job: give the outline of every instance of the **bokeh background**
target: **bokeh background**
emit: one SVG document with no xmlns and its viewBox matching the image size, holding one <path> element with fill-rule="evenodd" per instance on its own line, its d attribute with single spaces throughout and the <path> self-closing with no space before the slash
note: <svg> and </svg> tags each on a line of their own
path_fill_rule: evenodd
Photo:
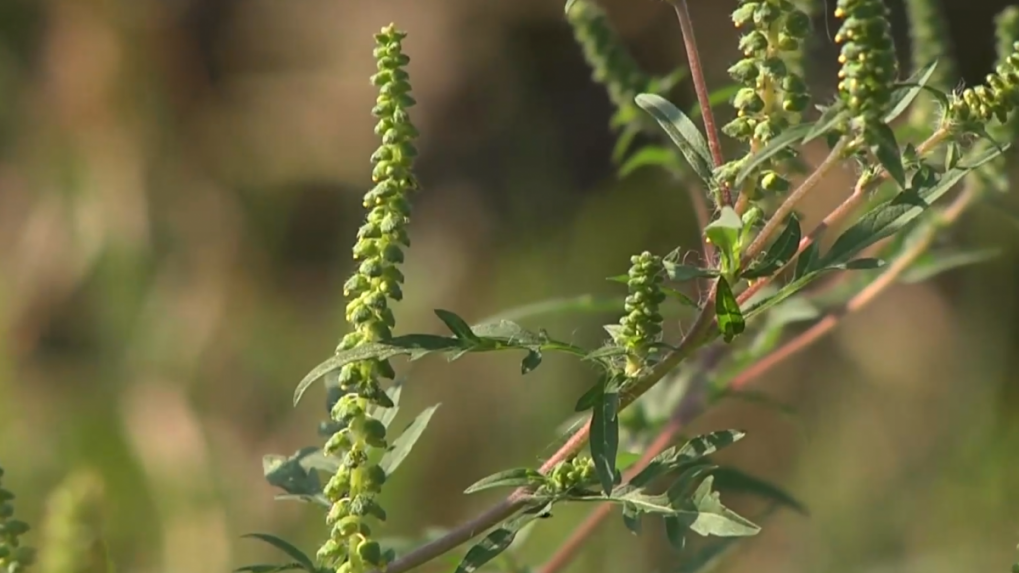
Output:
<svg viewBox="0 0 1019 573">
<path fill-rule="evenodd" d="M 295 382 L 330 353 L 345 330 L 341 286 L 353 267 L 348 253 L 371 178 L 373 33 L 390 21 L 407 30 L 424 191 L 416 198 L 405 300 L 396 307 L 400 332 L 442 332 L 432 308 L 451 308 L 472 322 L 510 306 L 561 296 L 619 292 L 603 278 L 624 272 L 631 253 L 697 245 L 697 232 L 684 190 L 650 169 L 619 180 L 611 163 L 610 103 L 591 77 L 557 0 L 478 1 L 474 0 L 0 0 L 0 460 L 21 517 L 38 525 L 61 504 L 50 495 L 69 479 L 95 503 L 86 520 L 102 535 L 98 550 L 122 572 L 213 573 L 278 556 L 242 534 L 257 530 L 283 535 L 312 553 L 325 535 L 321 513 L 311 506 L 275 501 L 261 473 L 261 457 L 317 443 L 316 426 L 325 415 L 320 385 L 295 409 L 290 402 Z M 950 238 L 971 245 L 1002 247 L 1001 258 L 924 284 L 896 287 L 821 343 L 759 380 L 755 385 L 798 409 L 794 419 L 752 405 L 723 402 L 689 431 L 738 426 L 752 432 L 725 460 L 779 483 L 807 504 L 812 515 L 780 514 L 721 566 L 721 572 L 1005 572 L 1019 540 L 1019 360 L 1017 227 L 990 207 L 973 212 Z M 387 487 L 388 535 L 417 536 L 428 527 L 451 527 L 485 507 L 498 494 L 464 497 L 461 490 L 478 478 L 506 467 L 539 463 L 591 373 L 558 356 L 522 379 L 515 356 L 479 355 L 450 364 L 432 358 L 401 369 L 410 376 L 398 425 L 426 406 L 443 403 L 415 451 Z M 667 5 L 650 1 L 604 1 L 614 23 L 645 70 L 665 74 L 684 60 L 678 28 Z M 574 571 L 671 571 L 682 559 L 664 549 L 657 528 L 639 539 L 626 535 L 618 518 L 603 529 Z M 945 0 L 954 50 L 966 82 L 979 82 L 994 61 L 992 18 L 1006 0 Z M 709 81 L 721 88 L 737 51 L 731 0 L 691 1 Z M 524 562 L 541 563 L 584 513 L 567 508 L 541 523 L 519 552 Z M 537 323 L 560 338 L 597 345 L 600 325 L 619 316 L 550 316 Z M 833 94 L 836 48 L 821 18 L 809 78 L 822 99 Z M 839 200 L 855 175 L 846 169 L 807 205 L 808 216 Z M 900 3 L 892 2 L 902 59 L 908 62 L 907 23 Z M 687 107 L 694 99 L 686 83 L 672 97 Z M 79 564 L 79 571 L 106 570 L 102 557 Z M 804 158 L 815 162 L 822 150 L 809 148 Z M 37 528 L 28 543 L 44 544 Z"/>
</svg>

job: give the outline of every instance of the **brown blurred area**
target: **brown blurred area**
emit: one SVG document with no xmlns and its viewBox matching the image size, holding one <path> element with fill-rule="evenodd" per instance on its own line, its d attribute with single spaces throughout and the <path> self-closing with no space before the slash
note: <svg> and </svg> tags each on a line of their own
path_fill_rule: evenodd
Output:
<svg viewBox="0 0 1019 573">
<path fill-rule="evenodd" d="M 104 485 L 102 536 L 118 572 L 215 572 L 278 556 L 241 535 L 257 530 L 282 535 L 312 553 L 326 533 L 318 510 L 274 500 L 260 473 L 263 453 L 287 454 L 318 441 L 314 429 L 325 414 L 319 386 L 295 409 L 290 403 L 295 382 L 332 351 L 344 330 L 342 284 L 353 268 L 348 251 L 362 216 L 360 197 L 369 187 L 373 136 L 372 34 L 391 21 L 407 31 L 423 190 L 416 199 L 404 301 L 395 308 L 400 332 L 440 332 L 433 308 L 448 308 L 473 322 L 513 305 L 561 296 L 618 291 L 603 278 L 624 272 L 631 253 L 697 246 L 697 229 L 683 189 L 649 170 L 618 181 L 610 161 L 609 101 L 591 78 L 557 1 L 377 0 L 0 0 L 0 462 L 22 518 L 40 524 L 49 492 L 76 470 L 95 472 Z M 780 483 L 810 506 L 811 517 L 783 513 L 721 566 L 721 572 L 1006 572 L 1019 537 L 1018 300 L 1018 244 L 1015 226 L 985 206 L 950 234 L 964 244 L 1002 247 L 1002 257 L 929 283 L 897 287 L 818 346 L 758 381 L 758 387 L 796 406 L 796 420 L 747 404 L 724 403 L 689 430 L 747 427 L 751 434 L 725 459 Z M 448 364 L 439 357 L 400 367 L 409 378 L 398 426 L 423 407 L 442 401 L 432 425 L 386 491 L 387 535 L 416 535 L 428 526 L 449 527 L 483 509 L 493 496 L 460 494 L 474 480 L 504 468 L 537 463 L 591 377 L 583 366 L 556 356 L 522 379 L 516 357 L 484 354 Z M 656 2 L 612 0 L 605 7 L 646 70 L 664 74 L 684 61 L 681 39 L 668 7 Z M 575 571 L 672 571 L 680 559 L 664 550 L 656 528 L 634 539 L 614 519 L 575 567 Z M 992 19 L 1005 0 L 945 0 L 956 54 L 967 83 L 979 82 L 994 61 Z M 691 0 L 709 82 L 722 88 L 738 37 L 728 18 L 735 1 Z M 567 508 L 541 524 L 521 554 L 535 564 L 545 559 L 583 513 Z M 558 337 L 594 346 L 608 316 L 555 316 L 537 323 Z M 808 67 L 819 98 L 832 94 L 836 48 L 824 38 Z M 807 209 L 814 217 L 848 191 L 853 172 L 846 170 Z M 904 63 L 908 61 L 905 16 L 896 1 L 894 16 Z M 689 86 L 682 85 L 674 101 L 692 103 Z"/>
</svg>

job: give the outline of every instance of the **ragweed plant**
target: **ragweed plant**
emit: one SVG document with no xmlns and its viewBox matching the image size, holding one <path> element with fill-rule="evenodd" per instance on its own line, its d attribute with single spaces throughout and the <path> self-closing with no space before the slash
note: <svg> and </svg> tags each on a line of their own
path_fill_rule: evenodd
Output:
<svg viewBox="0 0 1019 573">
<path fill-rule="evenodd" d="M 3 487 L 2 480 L 5 471 L 0 466 L 0 573 L 16 573 L 27 570 L 30 565 L 35 561 L 35 553 L 33 549 L 23 544 L 21 539 L 30 529 L 29 524 L 14 517 L 14 503 L 15 495 Z"/>
<path fill-rule="evenodd" d="M 669 0 L 678 18 L 703 127 L 663 96 L 620 44 L 603 13 L 589 0 L 574 0 L 566 9 L 581 49 L 619 112 L 614 121 L 625 149 L 633 132 L 656 125 L 672 148 L 666 153 L 639 152 L 641 165 L 657 165 L 678 174 L 693 201 L 703 204 L 700 257 L 681 247 L 664 256 L 645 251 L 631 258 L 629 273 L 613 279 L 628 286 L 618 322 L 606 326 L 609 342 L 589 350 L 504 319 L 472 325 L 448 309 L 434 312 L 449 334 L 397 334 L 389 302 L 401 298 L 410 196 L 418 187 L 412 168 L 414 130 L 406 110 L 412 105 L 401 32 L 390 26 L 376 37 L 379 150 L 372 156 L 374 188 L 365 196 L 366 220 L 353 247 L 358 269 L 344 287 L 351 329 L 332 356 L 313 369 L 296 387 L 295 402 L 319 379 L 325 379 L 330 417 L 325 445 L 304 448 L 292 456 L 267 456 L 263 464 L 268 481 L 285 492 L 279 496 L 320 505 L 329 531 L 315 559 L 277 536 L 255 535 L 287 553 L 293 562 L 277 567 L 320 572 L 410 571 L 484 535 L 460 555 L 456 571 L 529 570 L 514 559 L 502 561 L 524 527 L 551 516 L 554 506 L 569 503 L 598 504 L 588 520 L 536 572 L 557 573 L 572 561 L 601 521 L 619 507 L 626 528 L 637 534 L 645 517 L 659 518 L 686 571 L 697 571 L 740 538 L 756 535 L 763 520 L 779 507 L 803 512 L 803 505 L 779 487 L 714 461 L 713 454 L 745 438 L 743 431 L 722 428 L 677 444 L 682 427 L 706 409 L 837 326 L 842 316 L 863 307 L 896 282 L 922 280 L 957 266 L 985 260 L 986 253 L 957 253 L 951 259 L 932 249 L 944 232 L 993 190 L 1007 192 L 1006 152 L 1015 139 L 1019 100 L 1019 9 L 1006 10 L 998 19 L 999 65 L 983 84 L 946 94 L 952 67 L 944 58 L 929 3 L 912 3 L 914 69 L 905 78 L 896 59 L 887 7 L 882 0 L 838 0 L 833 15 L 839 19 L 838 97 L 830 104 L 813 106 L 802 64 L 815 3 L 784 0 L 740 0 L 731 19 L 741 31 L 742 58 L 728 69 L 738 85 L 729 101 L 737 117 L 720 131 L 714 128 L 711 93 L 703 76 L 686 0 Z M 450 359 L 490 351 L 520 351 L 522 375 L 539 368 L 546 353 L 559 352 L 581 359 L 590 367 L 591 385 L 569 418 L 580 417 L 541 466 L 507 469 L 477 480 L 466 493 L 511 487 L 508 497 L 483 513 L 402 555 L 374 531 L 386 517 L 377 495 L 425 429 L 436 408 L 425 410 L 394 440 L 389 431 L 402 391 L 390 359 L 440 354 Z M 797 210 L 803 198 L 826 187 L 825 175 L 847 162 L 860 175 L 844 200 L 811 229 L 802 229 Z M 734 487 L 765 498 L 770 507 L 752 520 L 725 507 L 718 490 Z M 692 312 L 678 340 L 666 339 L 661 305 L 668 297 L 677 300 Z M 807 144 L 827 145 L 828 156 L 797 178 L 789 161 Z M 925 90 L 939 106 L 922 112 L 925 121 L 897 122 Z M 834 275 L 843 278 L 837 296 L 817 297 L 816 280 Z M 690 534 L 715 538 L 706 553 L 689 554 L 684 546 Z M 739 151 L 728 158 L 722 153 L 722 135 Z M 800 334 L 786 338 L 788 325 L 810 323 Z M 278 566 L 260 564 L 243 570 L 268 572 Z M 824 249 L 819 240 L 824 233 L 836 235 Z"/>
</svg>

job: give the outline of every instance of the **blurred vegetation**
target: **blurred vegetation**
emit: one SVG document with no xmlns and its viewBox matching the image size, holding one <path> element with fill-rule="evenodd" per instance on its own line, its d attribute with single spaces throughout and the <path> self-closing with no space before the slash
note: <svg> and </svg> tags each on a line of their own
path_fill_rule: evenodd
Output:
<svg viewBox="0 0 1019 573">
<path fill-rule="evenodd" d="M 326 536 L 316 509 L 274 502 L 261 473 L 261 455 L 310 443 L 325 412 L 316 398 L 291 407 L 293 385 L 344 333 L 342 284 L 350 273 L 349 247 L 360 221 L 374 145 L 371 34 L 392 20 L 408 31 L 423 189 L 416 203 L 406 297 L 396 310 L 405 331 L 440 331 L 430 309 L 450 307 L 472 322 L 511 306 L 553 297 L 619 292 L 605 277 L 623 272 L 632 253 L 696 245 L 700 238 L 684 192 L 650 169 L 618 181 L 612 163 L 611 102 L 591 77 L 558 2 L 481 2 L 200 0 L 3 0 L 0 4 L 0 455 L 5 487 L 18 493 L 18 517 L 39 526 L 25 537 L 30 546 L 59 535 L 71 498 L 83 496 L 91 533 L 81 535 L 80 571 L 96 570 L 222 572 L 270 553 L 241 534 L 270 530 L 314 548 Z M 723 566 L 723 571 L 925 571 L 1007 571 L 1019 531 L 1019 359 L 1019 253 L 1015 222 L 986 207 L 972 214 L 957 235 L 966 244 L 1004 246 L 1001 258 L 930 283 L 898 287 L 809 352 L 757 383 L 801 412 L 794 426 L 773 412 L 738 402 L 721 406 L 689 429 L 741 426 L 754 434 L 725 459 L 781 483 L 809 506 L 812 516 L 781 515 Z M 535 463 L 589 381 L 582 368 L 558 357 L 522 380 L 515 357 L 487 356 L 404 365 L 406 413 L 442 401 L 431 427 L 384 495 L 392 516 L 385 534 L 414 536 L 428 526 L 450 526 L 476 513 L 493 498 L 460 494 L 475 479 L 504 467 Z M 648 73 L 665 76 L 682 62 L 681 43 L 665 5 L 616 1 L 604 5 Z M 994 60 L 992 18 L 1004 0 L 945 1 L 959 71 L 970 84 L 980 81 Z M 616 570 L 638 560 L 667 571 L 670 557 L 657 537 L 628 538 L 615 519 L 573 570 Z M 709 82 L 721 88 L 737 47 L 728 2 L 692 2 Z M 591 343 L 608 314 L 601 317 L 544 316 L 539 323 L 561 339 Z M 805 68 L 816 94 L 833 94 L 836 47 L 822 36 Z M 582 514 L 563 511 L 524 547 L 535 562 L 548 555 Z M 846 190 L 836 185 L 806 207 L 807 216 L 834 205 Z M 908 45 L 900 4 L 894 4 L 899 47 Z M 681 83 L 671 99 L 690 105 L 693 94 Z M 824 156 L 820 147 L 803 154 L 808 163 Z"/>
</svg>

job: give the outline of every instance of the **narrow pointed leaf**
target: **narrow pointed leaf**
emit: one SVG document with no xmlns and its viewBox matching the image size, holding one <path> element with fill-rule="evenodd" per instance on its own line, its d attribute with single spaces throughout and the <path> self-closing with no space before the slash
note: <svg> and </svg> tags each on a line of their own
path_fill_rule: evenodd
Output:
<svg viewBox="0 0 1019 573">
<path fill-rule="evenodd" d="M 871 149 L 877 159 L 901 189 L 906 188 L 906 176 L 899 147 L 893 131 L 885 124 L 881 123 L 869 127 L 875 141 Z"/>
<path fill-rule="evenodd" d="M 697 126 L 681 111 L 666 99 L 655 94 L 638 94 L 635 99 L 636 104 L 653 117 L 679 149 L 693 170 L 707 186 L 714 187 L 714 182 L 711 156 L 706 141 Z"/>
<path fill-rule="evenodd" d="M 847 118 L 849 114 L 844 103 L 840 100 L 823 109 L 822 114 L 818 120 L 812 124 L 803 139 L 801 144 L 805 144 L 819 137 L 827 135 L 830 130 Z"/>
<path fill-rule="evenodd" d="M 903 84 L 899 84 L 892 92 L 891 99 L 891 107 L 884 119 L 884 123 L 890 123 L 906 110 L 924 88 L 930 79 L 934 72 L 938 63 L 936 60 L 918 70 L 908 78 Z"/>
<path fill-rule="evenodd" d="M 508 549 L 514 541 L 519 531 L 526 525 L 539 517 L 549 506 L 537 511 L 529 511 L 507 522 L 500 527 L 490 532 L 486 537 L 469 549 L 457 567 L 454 573 L 473 573 Z"/>
<path fill-rule="evenodd" d="M 545 476 L 539 472 L 531 468 L 516 468 L 507 470 L 488 476 L 477 481 L 465 490 L 464 494 L 470 494 L 489 489 L 499 487 L 521 487 L 535 485 L 540 485 L 546 481 Z"/>
<path fill-rule="evenodd" d="M 590 436 L 590 449 L 599 481 L 606 495 L 611 492 L 615 482 L 616 472 L 615 464 L 619 443 L 618 411 L 619 401 L 619 395 L 615 392 L 602 392 L 595 402 L 592 414 Z"/>
<path fill-rule="evenodd" d="M 737 175 L 733 186 L 739 188 L 747 178 L 766 162 L 804 137 L 811 130 L 811 124 L 807 124 L 800 124 L 789 128 L 776 137 L 772 139 L 760 150 L 751 156 L 743 165 Z"/>
<path fill-rule="evenodd" d="M 391 475 L 402 463 L 423 433 L 440 404 L 436 404 L 422 411 L 408 426 L 400 436 L 393 441 L 392 449 L 385 454 L 379 464 L 385 471 L 387 475 Z"/>
<path fill-rule="evenodd" d="M 737 301 L 724 277 L 720 277 L 717 284 L 715 303 L 715 311 L 719 329 L 725 342 L 729 343 L 745 330 L 745 321 Z"/>
<path fill-rule="evenodd" d="M 469 324 L 464 320 L 453 312 L 441 309 L 435 309 L 434 312 L 445 324 L 458 339 L 469 341 L 478 341 L 479 337 L 473 332 Z"/>
<path fill-rule="evenodd" d="M 983 249 L 979 250 L 950 253 L 931 253 L 931 257 L 918 259 L 899 279 L 903 283 L 911 284 L 926 281 L 940 274 L 966 266 L 982 263 L 997 257 L 1001 254 L 1001 249 Z"/>
<path fill-rule="evenodd" d="M 642 167 L 655 166 L 659 167 L 678 168 L 680 164 L 673 150 L 659 146 L 647 146 L 642 148 L 627 159 L 620 167 L 618 171 L 618 175 L 621 179 L 625 177 Z"/>
<path fill-rule="evenodd" d="M 758 263 L 751 266 L 746 272 L 742 273 L 743 278 L 757 278 L 772 275 L 788 262 L 796 254 L 801 238 L 801 229 L 797 217 L 791 216 L 782 232 L 768 250 L 765 257 Z"/>
<path fill-rule="evenodd" d="M 316 569 L 312 560 L 303 552 L 295 546 L 287 541 L 274 535 L 261 533 L 251 533 L 241 536 L 244 538 L 253 538 L 258 539 L 280 550 L 285 553 L 307 571 L 314 573 Z"/>
</svg>

